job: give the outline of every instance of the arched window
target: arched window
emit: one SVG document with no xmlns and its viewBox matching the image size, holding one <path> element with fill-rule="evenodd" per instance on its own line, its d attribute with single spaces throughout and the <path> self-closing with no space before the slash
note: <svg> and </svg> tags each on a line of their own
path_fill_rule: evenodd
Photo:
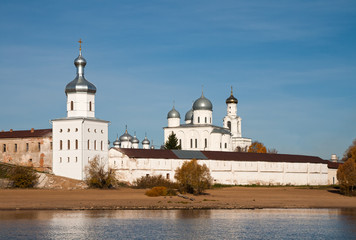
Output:
<svg viewBox="0 0 356 240">
<path fill-rule="evenodd" d="M 62 140 L 60 140 L 59 149 L 62 150 L 63 146 Z"/>
<path fill-rule="evenodd" d="M 101 152 L 103 149 L 103 141 L 101 141 Z"/>
<path fill-rule="evenodd" d="M 68 140 L 67 143 L 67 148 L 69 151 L 70 147 L 70 140 Z"/>
<path fill-rule="evenodd" d="M 96 140 L 94 140 L 94 150 L 96 150 Z"/>
<path fill-rule="evenodd" d="M 193 148 L 193 139 L 190 139 L 190 147 Z"/>
<path fill-rule="evenodd" d="M 72 100 L 70 104 L 71 104 L 71 109 L 73 112 L 74 108 L 74 102 Z"/>
<path fill-rule="evenodd" d="M 231 122 L 229 121 L 228 120 L 227 125 L 228 127 L 231 132 Z"/>
<path fill-rule="evenodd" d="M 200 123 L 200 117 L 198 117 L 198 123 Z"/>
<path fill-rule="evenodd" d="M 205 148 L 207 148 L 207 138 L 205 138 Z"/>
<path fill-rule="evenodd" d="M 78 140 L 75 140 L 75 149 L 78 149 Z"/>
<path fill-rule="evenodd" d="M 225 148 L 227 148 L 227 143 L 225 143 Z"/>
<path fill-rule="evenodd" d="M 207 117 L 205 117 L 205 123 L 207 123 Z"/>
<path fill-rule="evenodd" d="M 195 147 L 196 149 L 198 144 L 197 143 L 197 139 L 195 139 Z"/>
<path fill-rule="evenodd" d="M 87 148 L 89 151 L 90 147 L 90 140 L 88 140 L 87 143 Z"/>
<path fill-rule="evenodd" d="M 90 100 L 89 105 L 89 111 L 92 111 L 92 102 Z"/>
</svg>

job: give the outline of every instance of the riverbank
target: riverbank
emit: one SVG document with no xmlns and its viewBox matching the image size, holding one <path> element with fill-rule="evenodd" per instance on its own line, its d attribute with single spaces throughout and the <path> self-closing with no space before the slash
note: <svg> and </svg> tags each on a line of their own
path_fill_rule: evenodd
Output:
<svg viewBox="0 0 356 240">
<path fill-rule="evenodd" d="M 228 188 L 212 189 L 207 191 L 207 195 L 196 196 L 186 195 L 194 199 L 194 201 L 176 196 L 170 197 L 148 197 L 144 195 L 145 190 L 141 189 L 121 188 L 117 190 L 98 190 L 94 189 L 82 190 L 56 190 L 34 189 L 0 189 L 0 210 L 57 210 L 104 209 L 242 209 L 265 208 L 356 208 L 356 198 L 343 196 L 337 193 L 334 193 L 332 188 L 326 189 L 313 189 L 294 187 L 230 187 Z"/>
</svg>

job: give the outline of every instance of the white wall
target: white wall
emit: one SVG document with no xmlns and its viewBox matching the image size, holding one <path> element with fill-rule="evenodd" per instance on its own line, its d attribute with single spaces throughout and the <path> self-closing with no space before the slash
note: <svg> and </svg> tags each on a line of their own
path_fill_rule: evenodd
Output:
<svg viewBox="0 0 356 240">
<path fill-rule="evenodd" d="M 211 175 L 214 179 L 214 183 L 228 184 L 245 185 L 255 184 L 264 185 L 328 185 L 328 171 L 327 164 L 315 163 L 297 163 L 275 162 L 260 162 L 238 161 L 206 160 L 199 160 L 199 164 L 206 164 L 210 170 Z M 161 175 L 165 177 L 169 174 L 169 179 L 174 180 L 175 170 L 182 165 L 185 160 L 177 159 L 162 159 L 142 158 L 138 159 L 130 158 L 113 148 L 109 152 L 109 166 L 115 169 L 118 175 L 119 180 L 131 183 L 142 176 L 151 175 Z"/>
</svg>

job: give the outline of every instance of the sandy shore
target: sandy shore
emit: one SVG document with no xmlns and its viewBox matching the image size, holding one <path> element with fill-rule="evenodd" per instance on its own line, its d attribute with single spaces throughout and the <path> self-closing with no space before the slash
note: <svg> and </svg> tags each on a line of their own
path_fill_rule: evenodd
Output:
<svg viewBox="0 0 356 240">
<path fill-rule="evenodd" d="M 49 210 L 50 209 L 72 210 L 79 209 L 238 209 L 261 208 L 356 208 L 356 198 L 343 196 L 336 193 L 331 192 L 326 189 L 309 189 L 293 187 L 232 187 L 227 188 L 207 190 L 207 195 L 196 196 L 190 195 L 187 196 L 194 198 L 194 201 L 184 199 L 176 196 L 172 197 L 148 197 L 144 195 L 145 190 L 138 189 L 122 188 L 118 190 L 47 190 L 33 189 L 29 190 L 9 189 L 0 189 L 0 210 L 33 209 Z"/>
</svg>

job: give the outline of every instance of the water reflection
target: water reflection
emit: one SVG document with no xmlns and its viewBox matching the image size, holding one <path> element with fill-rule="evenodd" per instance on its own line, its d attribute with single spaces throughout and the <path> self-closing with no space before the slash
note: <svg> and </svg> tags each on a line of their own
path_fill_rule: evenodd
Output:
<svg viewBox="0 0 356 240">
<path fill-rule="evenodd" d="M 300 238 L 307 239 L 354 239 L 356 235 L 356 209 L 263 209 L 259 210 L 128 210 L 72 211 L 0 211 L 0 238 L 9 239 L 116 239 L 144 239 L 148 238 L 163 239 L 249 239 L 253 238 L 274 239 Z"/>
</svg>

